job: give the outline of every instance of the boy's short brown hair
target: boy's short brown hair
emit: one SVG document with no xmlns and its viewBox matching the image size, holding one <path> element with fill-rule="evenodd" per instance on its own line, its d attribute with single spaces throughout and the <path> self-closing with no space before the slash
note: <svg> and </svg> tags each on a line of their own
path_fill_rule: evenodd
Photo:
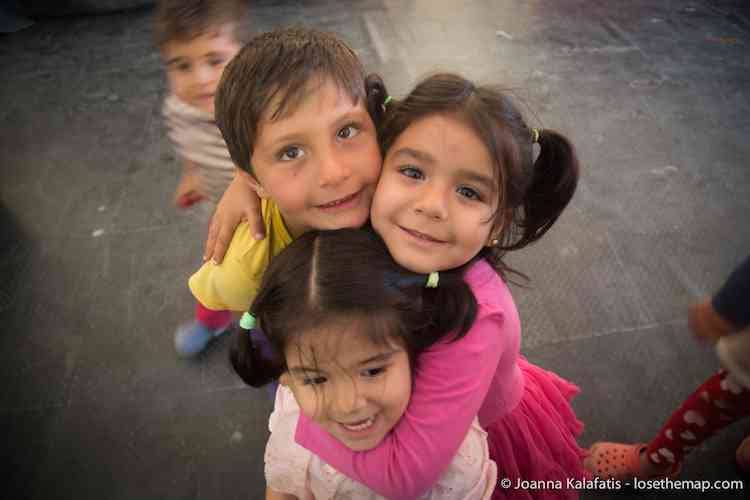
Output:
<svg viewBox="0 0 750 500">
<path fill-rule="evenodd" d="M 238 167 L 253 175 L 251 157 L 254 150 L 262 120 L 274 120 L 285 116 L 294 111 L 306 96 L 313 92 L 328 79 L 351 97 L 353 101 L 366 100 L 365 73 L 363 65 L 353 50 L 334 34 L 303 28 L 287 28 L 264 33 L 253 38 L 233 59 L 225 68 L 215 97 L 215 118 L 224 138 L 233 161 Z"/>
<path fill-rule="evenodd" d="M 154 27 L 154 41 L 157 47 L 161 48 L 167 43 L 173 41 L 187 42 L 198 36 L 223 25 L 231 25 L 233 30 L 233 36 L 241 44 L 245 43 L 250 37 L 250 32 L 248 18 L 248 0 L 160 0 L 157 6 Z"/>
</svg>

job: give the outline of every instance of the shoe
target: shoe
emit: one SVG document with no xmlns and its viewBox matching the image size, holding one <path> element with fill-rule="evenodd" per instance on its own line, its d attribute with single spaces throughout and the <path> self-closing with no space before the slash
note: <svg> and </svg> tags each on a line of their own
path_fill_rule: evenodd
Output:
<svg viewBox="0 0 750 500">
<path fill-rule="evenodd" d="M 750 473 L 750 435 L 743 440 L 739 446 L 736 451 L 735 459 L 738 467 L 745 473 Z"/>
<path fill-rule="evenodd" d="M 228 330 L 229 325 L 216 330 L 211 329 L 196 321 L 179 326 L 174 338 L 175 346 L 178 355 L 183 358 L 190 358 L 195 356 L 204 350 L 212 340 L 221 335 Z"/>
<path fill-rule="evenodd" d="M 642 479 L 675 478 L 681 471 L 681 463 L 673 464 L 666 473 L 647 476 L 641 472 L 640 455 L 648 448 L 645 443 L 627 444 L 608 442 L 598 442 L 591 446 L 588 457 L 584 461 L 585 468 L 595 477 L 602 479 L 613 479 L 623 481 L 628 481 L 635 478 Z"/>
</svg>

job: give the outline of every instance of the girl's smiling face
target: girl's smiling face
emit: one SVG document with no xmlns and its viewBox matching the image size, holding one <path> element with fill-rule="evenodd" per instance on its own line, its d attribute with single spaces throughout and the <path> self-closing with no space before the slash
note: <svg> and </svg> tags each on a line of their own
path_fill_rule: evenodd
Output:
<svg viewBox="0 0 750 500">
<path fill-rule="evenodd" d="M 371 225 L 384 240 L 391 254 L 400 265 L 415 272 L 427 273 L 460 267 L 477 255 L 485 245 L 489 245 L 494 234 L 493 223 L 498 204 L 499 194 L 490 153 L 475 132 L 455 116 L 440 114 L 433 114 L 414 122 L 396 139 L 386 155 L 371 209 Z"/>
<path fill-rule="evenodd" d="M 411 395 L 411 374 L 408 353 L 393 341 L 377 345 L 363 331 L 366 319 L 345 322 L 338 322 L 303 333 L 298 341 L 287 347 L 285 353 L 288 370 L 281 378 L 281 383 L 291 389 L 302 411 L 333 436 L 355 452 L 375 448 L 399 420 L 405 411 Z"/>
</svg>

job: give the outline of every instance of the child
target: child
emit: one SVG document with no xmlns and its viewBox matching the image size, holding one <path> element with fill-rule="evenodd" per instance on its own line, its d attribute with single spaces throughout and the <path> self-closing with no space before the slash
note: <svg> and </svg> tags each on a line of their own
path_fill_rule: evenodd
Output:
<svg viewBox="0 0 750 500">
<path fill-rule="evenodd" d="M 281 376 L 274 411 L 270 418 L 271 435 L 266 448 L 265 465 L 268 498 L 332 499 L 337 498 L 375 498 L 364 486 L 331 469 L 318 458 L 294 442 L 294 431 L 301 410 L 349 450 L 360 451 L 375 448 L 401 418 L 411 395 L 411 371 L 420 364 L 420 353 L 444 336 L 458 339 L 466 333 L 477 304 L 459 272 L 440 273 L 436 288 L 426 288 L 427 276 L 405 271 L 393 261 L 381 240 L 367 230 L 346 229 L 336 231 L 310 232 L 297 239 L 270 263 L 257 296 L 250 309 L 278 356 L 260 357 L 254 341 L 259 333 L 238 328 L 231 358 L 238 375 L 255 387 Z M 475 421 L 463 438 L 459 451 L 425 499 L 490 499 L 497 479 L 495 464 L 489 459 L 486 435 Z"/>
<path fill-rule="evenodd" d="M 502 261 L 506 251 L 518 249 L 539 239 L 554 223 L 575 192 L 579 167 L 572 145 L 559 133 L 528 128 L 513 103 L 502 92 L 476 85 L 456 75 L 444 74 L 425 79 L 402 102 L 389 104 L 381 131 L 381 143 L 386 156 L 371 210 L 371 226 L 382 237 L 396 262 L 410 271 L 423 273 L 456 269 L 470 286 L 479 307 L 468 334 L 453 342 L 438 342 L 421 354 L 409 406 L 400 421 L 377 447 L 357 454 L 340 444 L 302 412 L 296 431 L 295 440 L 331 466 L 389 499 L 415 499 L 431 487 L 456 453 L 475 416 L 489 435 L 490 455 L 497 464 L 499 477 L 510 479 L 514 487 L 521 480 L 537 481 L 535 489 L 496 489 L 494 498 L 577 497 L 577 492 L 566 488 L 568 480 L 586 477 L 581 461 L 584 454 L 574 440 L 582 429 L 568 401 L 579 389 L 555 375 L 535 366 L 519 356 L 520 326 L 515 304 L 502 277 L 513 271 Z M 539 156 L 533 162 L 533 143 L 539 143 Z"/>
<path fill-rule="evenodd" d="M 698 338 L 717 343 L 716 350 L 724 369 L 709 378 L 683 402 L 680 408 L 675 411 L 650 443 L 627 444 L 606 442 L 600 442 L 593 444 L 585 467 L 598 477 L 620 479 L 673 477 L 679 474 L 684 457 L 716 432 L 739 419 L 750 415 L 750 327 L 750 255 L 734 272 L 714 297 L 689 308 L 689 326 Z M 736 463 L 742 470 L 750 472 L 750 437 L 746 437 L 736 451 Z"/>
<path fill-rule="evenodd" d="M 241 175 L 262 200 L 262 215 L 268 236 L 262 240 L 255 240 L 246 223 L 239 226 L 221 266 L 208 262 L 190 278 L 189 285 L 198 302 L 195 321 L 178 329 L 174 340 L 178 353 L 185 357 L 194 356 L 203 350 L 211 340 L 225 331 L 232 319 L 232 311 L 243 312 L 252 300 L 269 261 L 295 238 L 312 229 L 334 229 L 360 226 L 368 220 L 370 204 L 380 171 L 381 159 L 374 122 L 370 115 L 379 116 L 385 96 L 380 80 L 373 76 L 366 78 L 363 67 L 354 52 L 335 36 L 309 29 L 293 28 L 266 33 L 253 38 L 237 55 L 224 72 L 216 95 L 216 118 L 233 161 L 241 171 Z"/>
<path fill-rule="evenodd" d="M 154 36 L 165 66 L 170 91 L 164 102 L 163 112 L 169 131 L 168 135 L 183 164 L 182 175 L 174 195 L 174 203 L 184 209 L 204 199 L 209 199 L 215 202 L 226 189 L 234 174 L 235 169 L 224 142 L 214 120 L 214 94 L 224 67 L 238 51 L 247 38 L 247 2 L 242 0 L 161 0 L 157 7 L 154 29 Z"/>
</svg>

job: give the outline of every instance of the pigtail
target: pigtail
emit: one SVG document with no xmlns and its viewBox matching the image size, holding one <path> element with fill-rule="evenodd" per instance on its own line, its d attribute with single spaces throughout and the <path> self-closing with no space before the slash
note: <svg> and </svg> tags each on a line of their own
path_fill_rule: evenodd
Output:
<svg viewBox="0 0 750 500">
<path fill-rule="evenodd" d="M 448 334 L 452 334 L 451 341 L 458 340 L 468 332 L 476 318 L 478 306 L 475 298 L 469 286 L 462 277 L 466 266 L 456 270 L 440 272 L 440 284 L 435 288 L 424 288 L 423 293 L 423 306 L 428 315 L 431 324 L 426 326 L 428 330 L 420 332 L 421 336 L 429 337 L 429 331 L 433 330 L 438 333 L 439 338 L 431 341 L 433 343 Z"/>
<path fill-rule="evenodd" d="M 453 270 L 440 272 L 437 287 L 426 287 L 430 275 L 412 273 L 400 267 L 398 277 L 393 283 L 399 291 L 399 298 L 391 304 L 401 313 L 405 327 L 404 335 L 412 353 L 417 354 L 442 339 L 457 340 L 466 334 L 475 320 L 478 307 L 474 296 L 469 286 L 463 279 L 463 272 L 466 266 Z"/>
<path fill-rule="evenodd" d="M 366 107 L 377 129 L 380 129 L 386 110 L 385 102 L 388 97 L 388 92 L 382 79 L 378 74 L 372 73 L 366 76 L 365 83 Z"/>
<path fill-rule="evenodd" d="M 521 248 L 541 238 L 554 224 L 572 198 L 576 188 L 579 176 L 579 162 L 574 147 L 566 137 L 553 130 L 537 130 L 540 149 L 539 156 L 533 164 L 530 183 L 523 199 L 523 220 L 519 222 L 521 237 L 508 246 L 504 246 L 504 250 L 513 250 Z M 532 129 L 531 134 L 536 133 Z"/>
<path fill-rule="evenodd" d="M 281 375 L 283 370 L 281 365 L 276 359 L 268 348 L 264 349 L 264 345 L 268 342 L 265 338 L 263 332 L 258 329 L 247 330 L 235 324 L 232 331 L 233 345 L 230 350 L 230 362 L 237 375 L 248 385 L 255 387 L 261 387 L 277 379 Z"/>
</svg>

